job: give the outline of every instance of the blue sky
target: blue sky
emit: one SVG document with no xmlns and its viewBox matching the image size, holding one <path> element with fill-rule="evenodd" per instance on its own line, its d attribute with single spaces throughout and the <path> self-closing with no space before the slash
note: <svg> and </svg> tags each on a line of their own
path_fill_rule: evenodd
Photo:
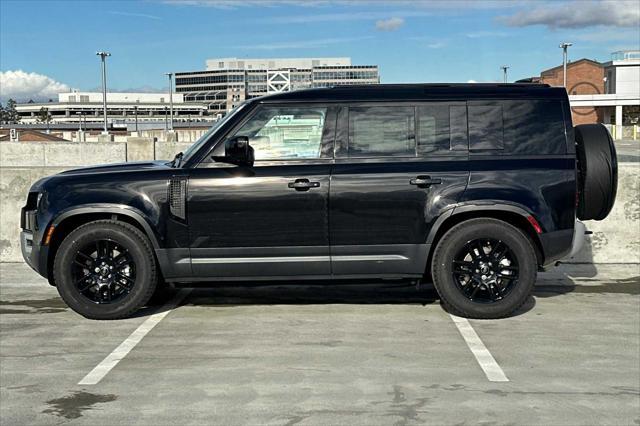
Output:
<svg viewBox="0 0 640 426">
<path fill-rule="evenodd" d="M 613 50 L 640 49 L 640 2 L 630 1 L 437 1 L 251 0 L 243 2 L 228 0 L 62 1 L 0 0 L 0 95 L 5 99 L 10 96 L 42 98 L 61 89 L 93 90 L 100 86 L 99 61 L 95 54 L 96 50 L 108 50 L 114 55 L 108 59 L 108 85 L 113 90 L 162 89 L 168 86 L 163 72 L 204 69 L 207 57 L 273 57 L 350 56 L 355 64 L 378 64 L 383 83 L 494 81 L 502 80 L 500 65 L 509 65 L 509 80 L 540 74 L 542 70 L 561 63 L 560 41 L 571 41 L 570 59 L 589 58 L 606 61 Z"/>
</svg>

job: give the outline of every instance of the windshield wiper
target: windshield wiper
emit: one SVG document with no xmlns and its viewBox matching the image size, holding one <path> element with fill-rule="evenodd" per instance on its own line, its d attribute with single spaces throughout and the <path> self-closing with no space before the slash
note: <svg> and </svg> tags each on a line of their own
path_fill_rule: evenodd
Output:
<svg viewBox="0 0 640 426">
<path fill-rule="evenodd" d="M 179 167 L 181 163 L 184 154 L 182 153 L 184 152 L 178 152 L 174 157 L 174 158 L 171 163 L 172 167 L 175 168 Z"/>
</svg>

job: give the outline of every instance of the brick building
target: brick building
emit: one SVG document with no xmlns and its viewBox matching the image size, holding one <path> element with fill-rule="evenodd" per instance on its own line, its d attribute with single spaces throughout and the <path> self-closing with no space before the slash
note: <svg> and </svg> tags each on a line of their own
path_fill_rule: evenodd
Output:
<svg viewBox="0 0 640 426">
<path fill-rule="evenodd" d="M 600 95 L 605 93 L 605 71 L 604 64 L 585 58 L 567 64 L 567 91 L 569 95 Z M 587 106 L 583 107 L 572 107 L 572 117 L 574 124 L 581 124 L 603 122 L 603 109 L 592 106 Z M 555 86 L 562 86 L 564 78 L 563 66 L 561 65 L 541 72 L 540 78 L 540 82 Z"/>
</svg>

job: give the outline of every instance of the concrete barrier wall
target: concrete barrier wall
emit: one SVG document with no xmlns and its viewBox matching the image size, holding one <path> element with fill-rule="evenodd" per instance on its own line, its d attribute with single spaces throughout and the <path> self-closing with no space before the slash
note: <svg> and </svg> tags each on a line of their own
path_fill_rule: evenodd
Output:
<svg viewBox="0 0 640 426">
<path fill-rule="evenodd" d="M 5 262 L 21 261 L 19 241 L 19 220 L 20 208 L 24 205 L 28 190 L 35 181 L 43 177 L 76 167 L 107 163 L 147 160 L 170 160 L 178 152 L 186 150 L 191 144 L 176 142 L 154 142 L 149 138 L 136 138 L 125 142 L 98 143 L 54 142 L 36 142 L 0 143 L 0 261 Z M 583 251 L 570 261 L 577 263 L 640 263 L 640 163 L 620 163 L 618 195 L 614 209 L 606 220 L 599 222 L 590 221 L 586 223 L 588 229 L 593 231 Z"/>
</svg>

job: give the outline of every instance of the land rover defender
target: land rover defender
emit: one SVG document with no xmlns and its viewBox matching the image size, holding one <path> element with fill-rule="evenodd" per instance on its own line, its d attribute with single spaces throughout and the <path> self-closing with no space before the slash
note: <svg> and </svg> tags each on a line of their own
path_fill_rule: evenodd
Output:
<svg viewBox="0 0 640 426">
<path fill-rule="evenodd" d="M 576 253 L 584 238 L 585 228 L 579 220 L 603 220 L 613 207 L 618 180 L 615 148 L 607 129 L 600 125 L 573 126 L 566 89 L 537 84 L 423 84 L 352 86 L 285 92 L 246 101 L 224 117 L 185 152 L 168 161 L 116 164 L 70 170 L 41 180 L 32 186 L 21 214 L 22 255 L 28 264 L 55 286 L 66 303 L 83 316 L 95 319 L 125 318 L 147 303 L 155 292 L 165 286 L 214 285 L 227 281 L 302 280 L 394 279 L 432 282 L 448 311 L 472 318 L 497 318 L 512 314 L 531 296 L 538 271 Z"/>
</svg>

